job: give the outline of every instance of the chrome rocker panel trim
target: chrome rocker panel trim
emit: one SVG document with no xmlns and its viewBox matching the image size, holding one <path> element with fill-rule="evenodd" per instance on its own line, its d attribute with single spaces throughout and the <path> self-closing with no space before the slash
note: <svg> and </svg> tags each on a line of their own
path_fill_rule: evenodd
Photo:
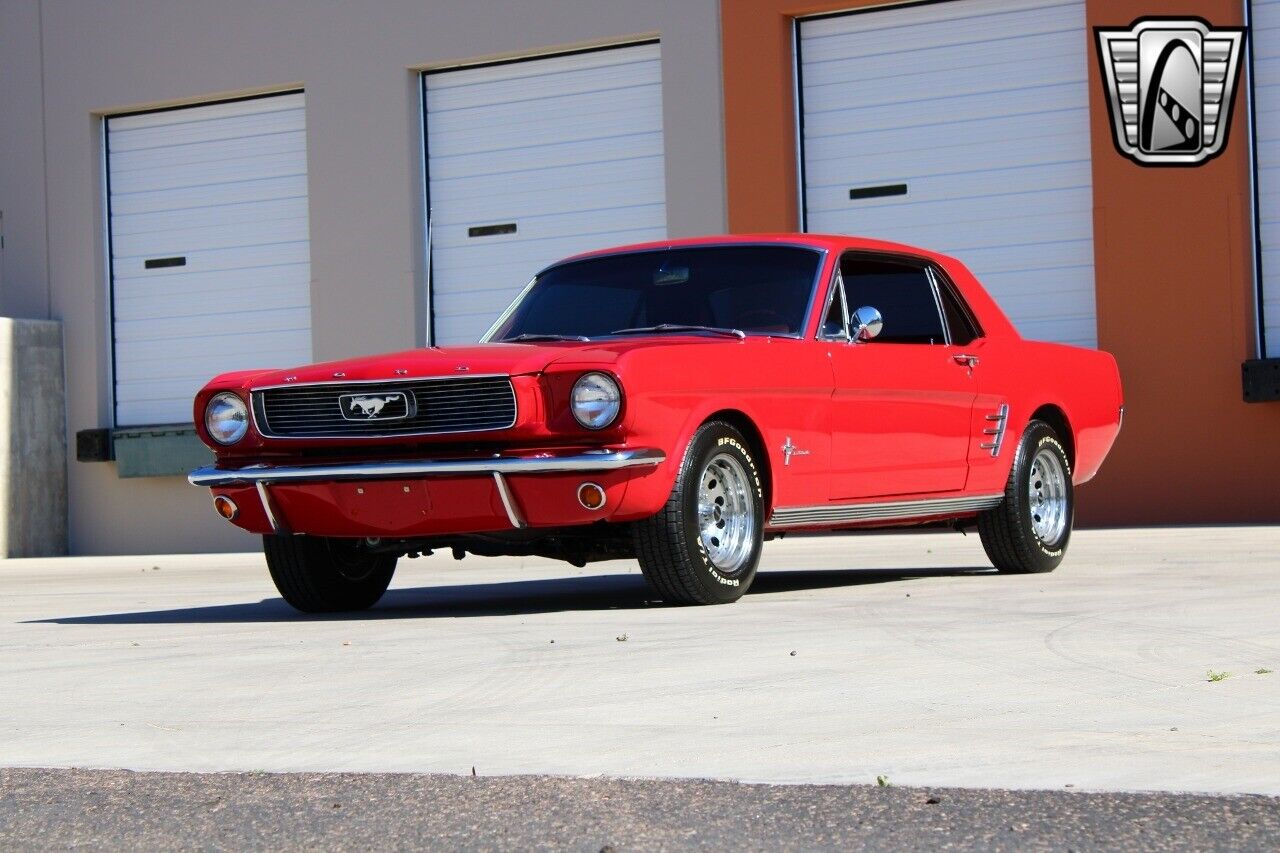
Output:
<svg viewBox="0 0 1280 853">
<path fill-rule="evenodd" d="M 833 525 L 846 523 L 884 521 L 941 516 L 986 510 L 999 505 L 1003 499 L 1003 494 L 871 503 L 822 505 L 802 507 L 785 507 L 775 509 L 769 521 L 769 527 L 782 528 Z"/>
<path fill-rule="evenodd" d="M 657 466 L 666 460 L 666 453 L 649 447 L 613 451 L 589 451 L 563 456 L 499 456 L 477 459 L 384 461 L 325 465 L 285 466 L 254 465 L 239 469 L 199 468 L 187 476 L 191 485 L 211 487 L 266 483 L 314 482 L 397 478 L 464 474 L 507 475 L 609 471 L 634 467 Z"/>
</svg>

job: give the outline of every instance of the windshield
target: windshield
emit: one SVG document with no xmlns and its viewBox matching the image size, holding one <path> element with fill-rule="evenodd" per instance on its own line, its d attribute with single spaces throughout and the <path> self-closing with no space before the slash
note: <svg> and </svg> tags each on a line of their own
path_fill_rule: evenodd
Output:
<svg viewBox="0 0 1280 853">
<path fill-rule="evenodd" d="M 483 339 L 489 341 L 597 337 L 648 330 L 660 333 L 722 330 L 739 330 L 748 334 L 800 335 L 823 255 L 818 250 L 797 247 L 742 245 L 659 250 L 606 256 L 568 263 L 549 269 L 533 281 Z"/>
</svg>

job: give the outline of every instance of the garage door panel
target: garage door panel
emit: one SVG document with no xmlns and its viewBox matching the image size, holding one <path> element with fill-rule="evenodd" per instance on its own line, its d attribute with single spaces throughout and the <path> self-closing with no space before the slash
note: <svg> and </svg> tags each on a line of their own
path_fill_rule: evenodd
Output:
<svg viewBox="0 0 1280 853">
<path fill-rule="evenodd" d="M 511 247 L 506 251 L 485 252 L 485 257 L 476 261 L 440 265 L 432 272 L 442 277 L 450 277 L 469 283 L 465 288 L 441 291 L 433 294 L 437 306 L 464 304 L 469 295 L 489 288 L 510 296 L 503 304 L 504 308 L 533 276 L 549 263 L 583 252 L 617 245 L 664 240 L 665 228 L 638 228 L 625 231 L 606 231 L 593 234 L 577 234 L 567 237 L 553 237 L 530 241 L 533 245 Z M 534 254 L 551 256 L 551 260 L 542 265 L 529 263 L 527 256 Z M 508 282 L 521 278 L 525 280 L 513 291 Z M 584 243 L 589 244 L 587 248 L 578 248 Z"/>
<path fill-rule="evenodd" d="M 189 166 L 224 163 L 246 157 L 259 157 L 270 154 L 293 154 L 305 149 L 305 132 L 300 129 L 210 142 L 160 146 L 113 154 L 113 166 L 121 172 L 149 171 L 172 166 Z"/>
<path fill-rule="evenodd" d="M 987 87 L 943 97 L 933 97 L 927 92 L 916 98 L 895 99 L 881 90 L 870 91 L 860 100 L 848 86 L 831 86 L 831 101 L 824 100 L 820 91 L 805 84 L 806 102 L 806 125 L 813 121 L 817 135 L 833 132 L 847 132 L 848 124 L 840 124 L 842 111 L 876 116 L 875 126 L 881 128 L 938 126 L 977 118 L 1036 114 L 1052 111 L 1087 108 L 1087 93 L 1080 93 L 1078 84 L 1058 81 L 1032 86 L 1018 84 L 1014 81 L 995 81 Z M 834 122 L 827 125 L 828 113 L 836 113 L 828 117 Z"/>
<path fill-rule="evenodd" d="M 815 74 L 813 80 L 804 79 L 806 94 L 813 93 L 827 109 L 842 109 L 890 104 L 915 103 L 925 110 L 934 102 L 1070 83 L 1072 75 L 1058 64 L 1037 65 L 1031 58 L 1013 61 L 985 63 L 967 67 L 906 73 L 894 78 L 827 81 L 827 75 Z M 1041 56 L 1036 59 L 1050 61 L 1053 56 Z M 1062 51 L 1073 56 L 1078 51 Z"/>
<path fill-rule="evenodd" d="M 214 318 L 231 319 L 234 324 L 234 335 L 271 334 L 281 330 L 304 328 L 310 322 L 309 307 L 304 306 L 279 309 L 236 309 L 227 304 L 223 311 L 194 317 L 187 315 L 162 324 L 148 321 L 115 320 L 116 339 L 121 342 L 138 343 L 171 340 L 186 340 L 208 334 Z"/>
<path fill-rule="evenodd" d="M 1280 58 L 1263 58 L 1255 53 L 1253 70 L 1255 86 L 1267 86 L 1280 84 Z M 1257 39 L 1280 38 L 1280 30 L 1259 30 L 1256 26 L 1253 31 L 1254 49 L 1258 50 Z"/>
<path fill-rule="evenodd" d="M 985 269 L 984 279 L 1010 272 L 1031 272 L 1071 267 L 1084 268 L 1089 266 L 1093 259 L 1092 241 L 1088 238 L 1076 240 L 1062 240 L 1023 246 L 1002 246 L 994 248 L 975 248 L 967 251 L 974 264 L 980 265 Z"/>
<path fill-rule="evenodd" d="M 656 211 L 650 208 L 605 217 L 591 210 L 572 217 L 557 218 L 565 229 L 574 229 L 571 235 L 560 234 L 551 224 L 532 219 L 525 234 L 505 238 L 471 238 L 460 236 L 458 231 L 445 231 L 440 237 L 437 256 L 447 256 L 451 249 L 462 258 L 443 258 L 433 266 L 433 274 L 446 279 L 452 274 L 463 275 L 470 270 L 483 270 L 508 264 L 514 269 L 523 270 L 524 283 L 543 267 L 566 256 L 618 244 L 664 239 L 665 225 L 628 226 L 630 221 L 643 218 Z M 536 257 L 547 257 L 543 262 L 531 261 Z"/>
<path fill-rule="evenodd" d="M 526 173 L 543 169 L 578 168 L 593 164 L 624 164 L 635 158 L 662 156 L 662 138 L 660 133 L 646 132 L 625 136 L 560 144 L 545 144 L 478 155 L 469 153 L 440 158 L 436 177 L 438 181 L 459 180 L 468 178 L 505 175 L 517 178 Z"/>
<path fill-rule="evenodd" d="M 117 359 L 115 368 L 118 376 L 130 381 L 141 381 L 150 376 L 173 376 L 169 371 L 180 367 L 184 369 L 183 376 L 193 376 L 197 370 L 204 370 L 209 359 L 216 357 L 226 366 L 221 371 L 261 368 L 264 363 L 287 367 L 299 363 L 294 355 L 299 347 L 309 341 L 309 329 L 300 327 L 295 329 L 280 329 L 268 334 L 245 335 L 233 334 L 217 334 L 191 338 L 181 354 L 165 358 L 160 364 L 148 363 L 157 355 L 169 352 L 166 342 L 142 342 L 128 356 Z M 213 374 L 197 380 L 200 388 Z"/>
<path fill-rule="evenodd" d="M 883 233 L 906 233 L 914 229 L 950 228 L 961 234 L 972 235 L 976 225 L 1008 228 L 1001 243 L 1008 245 L 1024 242 L 1016 238 L 1025 235 L 1069 239 L 1087 238 L 1091 233 L 1086 217 L 1079 215 L 1092 209 L 1092 191 L 1087 188 L 1020 194 L 1007 194 L 985 199 L 965 198 L 880 207 L 874 214 L 877 229 Z M 985 208 L 985 212 L 975 214 L 975 207 Z M 1032 230 L 1048 227 L 1044 233 Z"/>
<path fill-rule="evenodd" d="M 164 256 L 178 254 L 185 250 L 196 251 L 229 248 L 250 245 L 270 245 L 305 240 L 308 233 L 308 220 L 305 216 L 289 219 L 265 220 L 223 225 L 173 229 L 158 232 L 123 235 L 117 240 L 113 239 L 114 247 L 121 258 Z"/>
<path fill-rule="evenodd" d="M 118 214 L 113 209 L 113 234 L 117 237 L 212 226 L 222 224 L 243 224 L 269 222 L 284 217 L 297 216 L 297 198 L 276 198 L 258 201 L 221 205 L 203 205 L 149 213 L 129 214 Z"/>
<path fill-rule="evenodd" d="M 656 44 L 605 50 L 584 54 L 542 58 L 481 68 L 466 68 L 454 73 L 442 73 L 428 89 L 428 111 L 475 109 L 503 104 L 524 103 L 538 106 L 546 99 L 603 92 L 660 83 L 661 68 L 652 61 L 660 54 Z"/>
<path fill-rule="evenodd" d="M 620 179 L 617 168 L 610 164 L 593 164 L 587 167 L 555 171 L 554 176 L 544 172 L 524 174 L 506 181 L 499 177 L 460 183 L 456 186 L 443 187 L 434 202 L 436 212 L 432 223 L 439 227 L 491 220 L 497 221 L 514 208 L 527 211 L 526 218 L 581 210 L 585 201 L 604 209 L 619 206 L 663 204 L 664 194 L 661 180 L 662 160 L 659 156 L 650 162 L 642 161 L 627 169 L 625 178 Z M 589 199 L 577 193 L 563 191 L 575 181 L 590 188 Z"/>
<path fill-rule="evenodd" d="M 877 227 L 873 236 L 880 239 L 926 246 L 932 250 L 961 257 L 974 250 L 987 247 L 985 233 L 993 229 L 1002 229 L 1001 247 L 1025 249 L 1053 243 L 1059 240 L 1076 241 L 1089 238 L 1092 233 L 1079 225 L 1067 231 L 1057 227 L 1063 218 L 1060 214 L 1027 215 L 1015 212 L 987 214 L 982 218 L 965 221 L 949 221 L 915 224 L 893 227 Z M 992 291 L 997 301 L 1003 303 L 1004 295 Z M 985 284 L 985 270 L 982 279 Z"/>
<path fill-rule="evenodd" d="M 880 155 L 887 151 L 902 152 L 945 152 L 953 146 L 990 144 L 1008 146 L 1029 139 L 1067 135 L 1078 125 L 1083 104 L 1051 110 L 1029 109 L 1021 113 L 1008 113 L 996 116 L 977 116 L 946 123 L 942 125 L 931 122 L 898 127 L 851 128 L 830 123 L 818 125 L 829 132 L 812 131 L 806 126 L 806 155 L 808 162 L 844 158 L 864 158 Z M 1036 117 L 1034 122 L 1027 121 L 1030 116 Z"/>
<path fill-rule="evenodd" d="M 931 68 L 945 67 L 974 79 L 977 71 L 985 71 L 997 76 L 1003 73 L 1021 74 L 1021 63 L 1042 59 L 1049 60 L 1074 55 L 1078 50 L 1079 32 L 1056 31 L 1003 39 L 998 50 L 976 57 L 971 43 L 955 44 L 929 49 L 914 49 L 922 64 Z M 866 87 L 911 85 L 913 78 L 936 76 L 936 71 L 905 72 L 881 51 L 870 54 L 832 61 L 814 68 L 816 86 L 847 85 Z M 1052 65 L 1045 71 L 1052 76 L 1054 70 Z"/>
<path fill-rule="evenodd" d="M 540 125 L 539 119 L 551 118 L 577 126 L 599 125 L 596 119 L 607 116 L 613 119 L 606 127 L 619 121 L 625 122 L 635 118 L 632 106 L 650 104 L 661 97 L 651 82 L 561 96 L 532 95 L 526 100 L 475 107 L 455 109 L 441 99 L 428 95 L 427 108 L 440 113 L 438 132 L 457 135 L 461 139 L 474 139 L 492 143 L 493 139 L 482 139 L 485 131 L 512 126 L 528 127 L 531 132 L 545 132 L 549 138 L 555 139 L 556 129 Z"/>
<path fill-rule="evenodd" d="M 118 119 L 112 119 L 115 137 L 112 143 L 112 155 L 127 163 L 145 156 L 144 152 L 174 153 L 191 146 L 189 156 L 194 157 L 219 146 L 248 144 L 257 139 L 299 134 L 305 130 L 305 116 L 302 108 L 295 108 L 256 115 L 217 121 L 191 121 L 166 126 L 158 124 L 127 131 L 121 130 Z"/>
<path fill-rule="evenodd" d="M 189 251 L 184 254 L 186 266 L 178 268 L 145 269 L 145 255 L 113 260 L 113 279 L 117 284 L 117 292 L 127 292 L 131 282 L 146 280 L 157 280 L 187 272 L 212 272 L 256 269 L 284 263 L 297 263 L 309 265 L 309 245 L 307 240 L 297 242 L 204 251 Z"/>
<path fill-rule="evenodd" d="M 660 52 L 656 43 L 429 74 L 424 76 L 432 259 L 430 293 L 435 343 L 476 341 L 537 270 L 563 256 L 615 244 L 662 238 L 666 232 Z M 515 233 L 471 237 L 470 228 L 514 223 Z"/>
<path fill-rule="evenodd" d="M 1258 229 L 1261 246 L 1261 268 L 1262 356 L 1274 358 L 1280 357 L 1280 2 L 1276 0 L 1253 0 L 1251 11 L 1251 49 L 1253 53 L 1252 84 L 1252 102 L 1257 139 L 1256 145 L 1258 206 Z"/>
<path fill-rule="evenodd" d="M 190 422 L 192 396 L 210 377 L 228 370 L 304 362 L 310 359 L 310 279 L 305 137 L 304 95 L 292 94 L 107 119 L 116 423 L 121 426 Z M 182 264 L 147 268 L 148 259 L 181 258 Z"/>
<path fill-rule="evenodd" d="M 212 292 L 207 288 L 187 288 L 146 298 L 117 299 L 115 316 L 118 322 L 139 321 L 189 317 L 194 311 L 206 317 L 219 314 L 240 313 L 227 310 L 230 306 L 250 304 L 261 310 L 292 309 L 309 310 L 309 281 L 281 281 L 264 275 L 259 282 L 247 282 L 237 286 L 221 286 Z"/>
<path fill-rule="evenodd" d="M 849 132 L 856 128 L 887 130 L 898 128 L 916 128 L 923 131 L 982 118 L 1006 116 L 1021 116 L 1030 119 L 1047 113 L 1076 111 L 1087 116 L 1088 102 L 1087 92 L 1081 92 L 1078 84 L 1062 84 L 1029 90 L 1016 88 L 1000 93 L 995 103 L 988 97 L 976 96 L 938 101 L 923 105 L 917 103 L 885 104 L 865 108 L 851 107 L 844 116 L 839 110 L 825 110 L 813 104 L 813 96 L 807 97 L 804 105 L 806 139 L 811 133 L 815 138 Z M 1046 109 L 1046 104 L 1053 104 L 1053 109 Z"/>
<path fill-rule="evenodd" d="M 990 173 L 964 173 L 923 177 L 911 175 L 859 175 L 857 183 L 844 183 L 834 186 L 811 186 L 806 196 L 809 212 L 846 212 L 851 206 L 848 192 L 851 186 L 877 186 L 906 183 L 908 187 L 907 201 L 902 196 L 864 199 L 857 201 L 858 208 L 868 213 L 927 204 L 940 201 L 994 201 L 1010 195 L 1089 189 L 1091 176 L 1087 166 L 1065 169 L 1056 164 L 1032 166 L 1002 170 L 1000 181 L 993 181 Z"/>
<path fill-rule="evenodd" d="M 529 109 L 520 110 L 514 106 L 499 118 L 486 113 L 484 123 L 476 116 L 442 116 L 436 131 L 441 133 L 455 135 L 458 143 L 470 151 L 500 151 L 532 145 L 605 138 L 653 130 L 642 110 L 662 107 L 660 94 L 646 87 L 620 106 L 617 98 L 607 92 L 589 102 L 579 101 L 571 105 L 575 109 L 559 111 L 553 122 L 546 113 L 530 114 Z"/>
<path fill-rule="evenodd" d="M 913 50 L 925 51 L 943 45 L 994 41 L 1066 29 L 1079 23 L 1071 9 L 1058 0 L 1007 3 L 1003 0 L 965 0 L 960 4 L 951 3 L 931 9 L 924 5 L 891 10 L 892 17 L 873 12 L 863 20 L 853 20 L 853 16 L 836 16 L 804 22 L 804 36 L 817 61 L 837 60 L 852 55 L 879 54 L 892 55 L 899 41 L 909 40 Z"/>
<path fill-rule="evenodd" d="M 247 156 L 217 164 L 161 167 L 153 171 L 138 170 L 120 171 L 112 170 L 112 183 L 129 187 L 128 192 L 167 190 L 187 191 L 212 185 L 305 175 L 305 157 L 300 158 L 301 150 L 259 157 Z"/>
<path fill-rule="evenodd" d="M 912 201 L 928 199 L 926 193 L 932 183 L 986 177 L 987 193 L 1019 189 L 1018 185 L 990 180 L 994 173 L 1004 176 L 1023 171 L 1030 171 L 1049 163 L 1060 165 L 1063 173 L 1058 185 L 1078 186 L 1082 167 L 1087 171 L 1087 165 L 1077 161 L 1069 139 L 1026 136 L 1018 140 L 992 142 L 989 148 L 980 144 L 944 146 L 934 150 L 890 151 L 854 158 L 835 157 L 807 161 L 819 170 L 826 169 L 834 177 L 847 178 L 834 185 L 812 184 L 818 190 L 831 187 L 844 189 L 844 205 L 849 205 L 848 188 L 894 182 L 907 182 L 909 191 L 918 189 L 912 196 Z M 912 155 L 911 172 L 902 172 L 904 155 Z"/>
<path fill-rule="evenodd" d="M 1096 347 L 1096 316 L 1091 312 L 1082 316 L 1059 316 L 1051 319 L 1025 320 L 1018 323 L 1019 332 L 1027 338 L 1037 340 L 1047 340 L 1075 346 Z"/>
<path fill-rule="evenodd" d="M 306 174 L 296 174 L 277 178 L 208 186 L 202 190 L 200 204 L 209 207 L 242 203 L 249 203 L 289 198 L 307 198 Z M 188 195 L 180 191 L 157 190 L 153 191 L 122 193 L 112 193 L 112 216 L 122 216 L 188 210 L 190 203 Z"/>
<path fill-rule="evenodd" d="M 152 276 L 141 273 L 130 280 L 123 293 L 116 296 L 117 312 L 132 302 L 146 303 L 154 300 L 209 297 L 216 298 L 221 294 L 257 287 L 272 289 L 309 288 L 310 264 L 300 262 L 229 270 L 214 270 L 199 272 L 183 272 L 187 267 L 170 268 L 171 274 L 163 276 Z M 146 270 L 146 274 L 160 270 Z"/>
<path fill-rule="evenodd" d="M 800 22 L 806 227 L 813 231 L 864 235 L 920 245 L 956 255 L 975 271 L 1025 334 L 1034 328 L 1042 338 L 1094 345 L 1092 202 L 1084 3 L 1041 0 L 956 0 Z M 908 185 L 906 196 L 850 200 L 849 189 L 901 183 Z"/>
</svg>

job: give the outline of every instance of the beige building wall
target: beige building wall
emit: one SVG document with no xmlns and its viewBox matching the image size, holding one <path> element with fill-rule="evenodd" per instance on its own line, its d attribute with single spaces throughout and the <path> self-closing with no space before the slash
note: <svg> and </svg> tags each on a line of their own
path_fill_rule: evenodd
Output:
<svg viewBox="0 0 1280 853">
<path fill-rule="evenodd" d="M 4 235 L 0 255 L 0 317 L 49 319 L 49 299 L 47 263 L 43 112 L 41 76 L 40 0 L 0 0 L 0 235 Z"/>
<path fill-rule="evenodd" d="M 314 357 L 326 359 L 419 345 L 425 323 L 421 131 L 418 69 L 487 58 L 522 55 L 658 35 L 662 43 L 668 226 L 673 237 L 726 230 L 718 0 L 381 0 L 377 2 L 134 0 L 86 3 L 69 0 L 3 0 L 4 30 L 5 68 L 24 69 L 14 100 L 18 116 L 39 117 L 29 89 L 43 86 L 43 148 L 34 142 L 36 126 L 15 133 L 6 109 L 3 140 L 21 143 L 17 159 L 0 167 L 2 179 L 40 188 L 35 176 L 47 176 L 49 314 L 65 324 L 68 447 L 77 430 L 112 425 L 100 116 L 112 112 L 301 86 L 306 89 Z M 69 460 L 70 547 L 73 553 L 176 552 L 257 548 L 254 539 L 215 519 L 205 494 L 180 478 L 118 479 L 113 463 L 79 463 Z M 34 260 L 21 296 L 3 297 L 13 310 L 40 317 L 41 270 Z M 22 211 L 23 220 L 38 224 L 45 219 L 34 200 Z M 351 335 L 352 328 L 379 330 L 377 334 Z"/>
</svg>

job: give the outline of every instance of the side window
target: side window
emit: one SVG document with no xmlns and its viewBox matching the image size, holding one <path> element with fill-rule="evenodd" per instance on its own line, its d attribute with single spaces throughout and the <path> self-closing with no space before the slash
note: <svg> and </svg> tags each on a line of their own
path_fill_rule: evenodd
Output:
<svg viewBox="0 0 1280 853">
<path fill-rule="evenodd" d="M 873 343 L 945 344 L 946 338 L 933 283 L 925 267 L 904 261 L 874 258 L 863 255 L 848 255 L 841 260 L 841 270 L 850 311 L 866 306 L 877 309 L 883 318 L 883 330 Z"/>
<path fill-rule="evenodd" d="M 829 302 L 829 306 L 820 331 L 820 337 L 824 339 L 847 339 L 847 334 L 846 318 L 847 314 L 845 307 L 844 289 L 840 278 L 838 275 Z"/>
<path fill-rule="evenodd" d="M 941 275 L 936 273 L 939 297 L 950 334 L 952 345 L 965 346 L 981 336 L 971 316 L 952 287 Z"/>
</svg>

